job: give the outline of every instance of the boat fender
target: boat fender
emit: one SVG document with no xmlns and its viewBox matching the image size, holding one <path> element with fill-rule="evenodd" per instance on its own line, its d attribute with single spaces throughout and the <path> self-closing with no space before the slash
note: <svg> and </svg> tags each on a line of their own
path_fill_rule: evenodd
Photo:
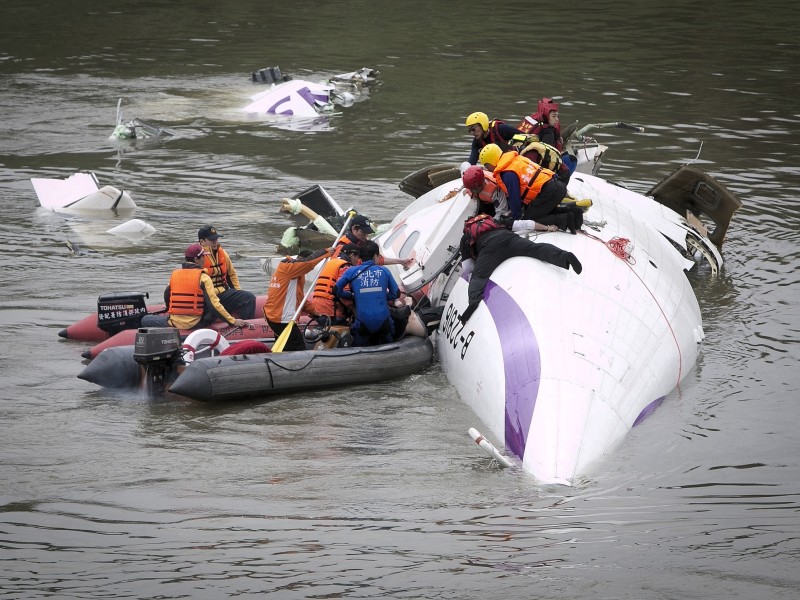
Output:
<svg viewBox="0 0 800 600">
<path fill-rule="evenodd" d="M 216 350 L 220 352 L 228 348 L 231 344 L 218 332 L 211 329 L 199 329 L 188 335 L 182 346 L 184 362 L 188 363 L 193 362 L 196 355 L 201 349 L 211 351 Z"/>
<path fill-rule="evenodd" d="M 239 342 L 232 344 L 227 348 L 220 352 L 220 356 L 264 353 L 270 353 L 271 349 L 265 344 L 257 340 L 243 340 Z"/>
</svg>

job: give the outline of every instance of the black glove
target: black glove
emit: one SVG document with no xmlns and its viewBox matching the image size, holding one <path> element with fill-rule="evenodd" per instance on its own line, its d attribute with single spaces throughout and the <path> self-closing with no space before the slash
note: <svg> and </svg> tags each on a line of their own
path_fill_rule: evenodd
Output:
<svg viewBox="0 0 800 600">
<path fill-rule="evenodd" d="M 465 312 L 460 315 L 459 320 L 465 324 L 478 307 L 480 304 L 480 300 L 469 304 Z"/>
<path fill-rule="evenodd" d="M 567 269 L 571 266 L 573 270 L 574 270 L 576 274 L 580 274 L 582 271 L 582 266 L 580 262 L 576 256 L 571 253 L 567 253 L 567 260 L 568 264 Z"/>
<path fill-rule="evenodd" d="M 501 226 L 507 229 L 511 229 L 514 222 L 514 218 L 509 214 L 494 218 Z"/>
</svg>

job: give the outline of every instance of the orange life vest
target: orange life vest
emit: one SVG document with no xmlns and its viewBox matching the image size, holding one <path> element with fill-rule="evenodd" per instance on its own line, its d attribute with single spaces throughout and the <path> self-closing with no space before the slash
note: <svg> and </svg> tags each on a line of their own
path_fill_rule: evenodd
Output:
<svg viewBox="0 0 800 600">
<path fill-rule="evenodd" d="M 334 256 L 338 256 L 341 252 L 344 246 L 350 244 L 355 245 L 360 247 L 363 243 L 356 239 L 356 241 L 351 241 L 346 235 L 342 235 L 334 251 Z"/>
<path fill-rule="evenodd" d="M 349 316 L 344 306 L 347 301 L 337 298 L 333 293 L 334 286 L 340 275 L 343 268 L 351 266 L 349 262 L 340 258 L 331 258 L 319 273 L 312 295 L 314 308 L 317 313 L 333 317 L 345 318 Z"/>
<path fill-rule="evenodd" d="M 176 269 L 172 274 L 170 280 L 170 300 L 168 310 L 170 315 L 185 315 L 200 316 L 204 314 L 204 296 L 200 281 L 203 269 Z"/>
<path fill-rule="evenodd" d="M 493 204 L 493 196 L 498 186 L 493 174 L 484 170 L 484 181 L 483 186 L 478 195 L 478 201 L 486 203 Z"/>
<path fill-rule="evenodd" d="M 508 191 L 501 177 L 501 173 L 508 171 L 516 173 L 520 182 L 520 197 L 523 204 L 527 205 L 534 201 L 544 184 L 551 180 L 556 175 L 552 172 L 521 156 L 516 151 L 503 153 L 500 158 L 494 172 L 497 185 L 508 195 Z"/>
<path fill-rule="evenodd" d="M 220 293 L 230 287 L 228 276 L 228 258 L 227 254 L 220 245 L 216 251 L 216 255 L 208 254 L 204 256 L 204 261 L 202 265 L 206 272 L 211 278 L 217 292 Z"/>
</svg>

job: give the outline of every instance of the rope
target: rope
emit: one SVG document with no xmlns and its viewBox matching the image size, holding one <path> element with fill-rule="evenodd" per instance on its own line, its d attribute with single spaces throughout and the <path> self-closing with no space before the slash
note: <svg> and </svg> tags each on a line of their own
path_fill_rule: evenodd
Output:
<svg viewBox="0 0 800 600">
<path fill-rule="evenodd" d="M 637 264 L 635 260 L 631 255 L 628 249 L 630 242 L 628 239 L 615 236 L 605 243 L 606 247 L 616 256 L 624 260 L 631 265 Z"/>
</svg>

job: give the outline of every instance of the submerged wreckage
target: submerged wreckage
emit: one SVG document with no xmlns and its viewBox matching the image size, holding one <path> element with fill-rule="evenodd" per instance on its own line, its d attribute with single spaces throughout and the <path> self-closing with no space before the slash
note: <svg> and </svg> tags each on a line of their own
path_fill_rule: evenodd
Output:
<svg viewBox="0 0 800 600">
<path fill-rule="evenodd" d="M 541 482 L 571 484 L 603 455 L 613 450 L 631 428 L 640 422 L 676 388 L 695 364 L 704 336 L 699 305 L 685 272 L 705 262 L 712 277 L 722 266 L 721 246 L 733 214 L 742 203 L 713 177 L 686 165 L 642 195 L 586 173 L 574 173 L 567 188 L 573 198 L 592 200 L 584 218 L 584 230 L 573 236 L 566 232 L 541 233 L 536 241 L 553 244 L 576 255 L 584 266 L 580 275 L 529 257 L 512 257 L 492 273 L 479 307 L 465 324 L 460 318 L 468 306 L 467 292 L 470 276 L 463 271 L 458 248 L 465 220 L 476 212 L 475 201 L 462 189 L 458 168 L 441 166 L 411 174 L 400 187 L 420 197 L 399 214 L 378 240 L 386 257 L 416 257 L 416 266 L 406 271 L 393 267 L 395 277 L 406 292 L 431 305 L 444 307 L 437 339 L 437 355 L 449 380 L 499 443 Z M 711 223 L 710 234 L 700 220 Z"/>
</svg>

